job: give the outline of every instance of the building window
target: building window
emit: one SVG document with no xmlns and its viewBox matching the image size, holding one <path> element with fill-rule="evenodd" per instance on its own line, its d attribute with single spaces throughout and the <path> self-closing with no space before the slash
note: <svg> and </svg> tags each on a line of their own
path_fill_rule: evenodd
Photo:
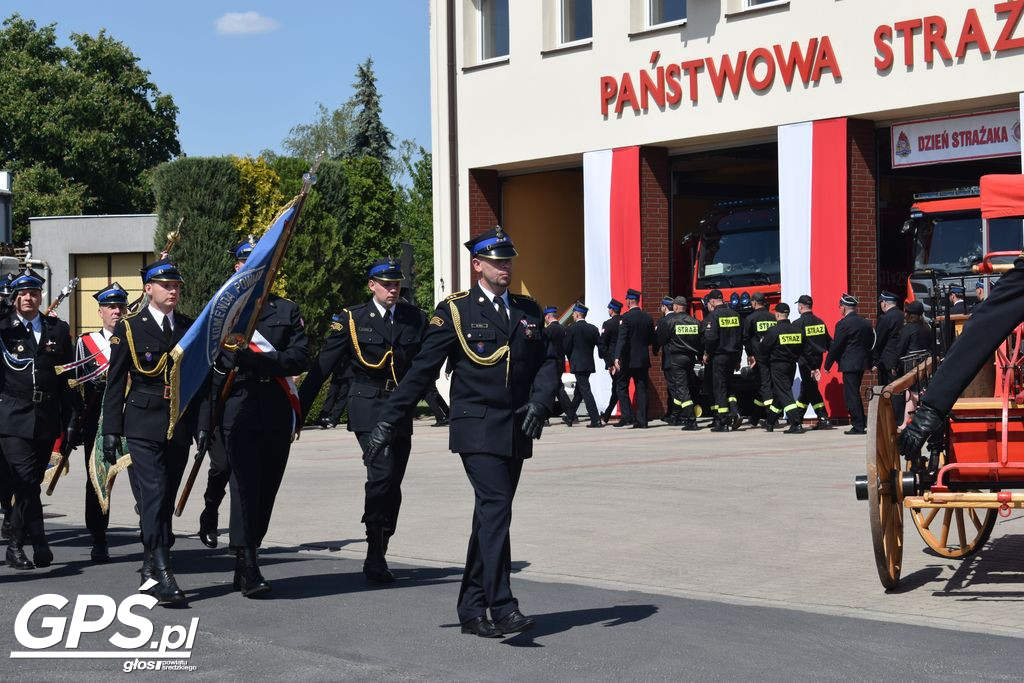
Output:
<svg viewBox="0 0 1024 683">
<path fill-rule="evenodd" d="M 561 43 L 569 43 L 592 38 L 592 0 L 561 0 Z"/>
<path fill-rule="evenodd" d="M 779 3 L 779 0 L 746 0 L 746 5 L 749 7 L 753 7 L 764 4 Z"/>
<path fill-rule="evenodd" d="M 649 0 L 648 26 L 655 26 L 663 24 L 681 21 L 686 19 L 686 0 Z"/>
<path fill-rule="evenodd" d="M 485 60 L 508 56 L 509 52 L 509 0 L 480 0 L 480 51 L 481 59 Z"/>
</svg>

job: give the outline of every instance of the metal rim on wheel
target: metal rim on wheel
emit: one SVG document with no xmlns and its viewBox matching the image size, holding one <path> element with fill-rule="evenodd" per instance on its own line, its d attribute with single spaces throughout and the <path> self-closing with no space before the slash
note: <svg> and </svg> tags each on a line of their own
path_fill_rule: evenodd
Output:
<svg viewBox="0 0 1024 683">
<path fill-rule="evenodd" d="M 866 456 L 870 526 L 876 565 L 881 583 L 887 589 L 895 588 L 899 583 L 902 566 L 903 546 L 903 510 L 900 492 L 892 483 L 901 470 L 900 459 L 895 443 L 896 433 L 895 421 L 890 399 L 875 394 L 869 404 Z"/>
</svg>

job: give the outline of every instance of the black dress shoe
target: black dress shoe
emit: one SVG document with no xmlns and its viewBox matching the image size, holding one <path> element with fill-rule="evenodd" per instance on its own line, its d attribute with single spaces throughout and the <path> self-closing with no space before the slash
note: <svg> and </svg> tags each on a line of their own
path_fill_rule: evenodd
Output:
<svg viewBox="0 0 1024 683">
<path fill-rule="evenodd" d="M 853 427 L 854 428 L 844 431 L 844 434 L 849 435 L 863 435 L 867 433 L 865 429 Z"/>
<path fill-rule="evenodd" d="M 822 417 L 824 418 L 819 418 L 817 424 L 812 428 L 815 430 L 827 430 L 832 428 L 831 420 L 827 417 Z"/>
<path fill-rule="evenodd" d="M 187 606 L 187 599 L 184 593 L 177 584 L 170 564 L 169 547 L 161 546 L 152 550 L 152 578 L 157 581 L 157 585 L 153 586 L 151 594 L 156 597 L 160 605 L 179 607 Z"/>
<path fill-rule="evenodd" d="M 245 597 L 249 598 L 258 596 L 271 591 L 271 586 L 264 578 L 259 570 L 257 549 L 253 546 L 246 548 L 236 548 L 236 563 L 233 586 L 237 590 Z"/>
<path fill-rule="evenodd" d="M 5 558 L 8 566 L 18 570 L 30 570 L 36 567 L 28 558 L 21 545 L 8 545 Z"/>
<path fill-rule="evenodd" d="M 524 615 L 517 609 L 502 619 L 494 623 L 495 629 L 502 634 L 508 634 L 526 631 L 532 629 L 535 625 L 535 620 Z"/>
<path fill-rule="evenodd" d="M 485 638 L 497 638 L 502 636 L 502 633 L 498 630 L 492 622 L 484 617 L 477 617 L 461 623 L 461 633 L 475 635 Z"/>
<path fill-rule="evenodd" d="M 633 423 L 632 426 L 633 429 L 645 429 L 649 426 L 645 423 Z"/>
<path fill-rule="evenodd" d="M 216 508 L 205 507 L 200 515 L 198 536 L 203 545 L 209 548 L 216 548 L 218 544 L 218 513 Z"/>
<path fill-rule="evenodd" d="M 52 551 L 45 542 L 40 544 L 34 544 L 33 549 L 33 559 L 35 566 L 41 568 L 50 566 L 54 558 Z"/>
<path fill-rule="evenodd" d="M 586 425 L 587 428 L 602 428 L 606 425 L 602 422 L 598 421 L 599 422 L 593 422 Z"/>
<path fill-rule="evenodd" d="M 612 426 L 616 428 L 625 427 L 629 427 L 633 425 L 635 423 L 632 421 L 619 421 Z"/>
<path fill-rule="evenodd" d="M 110 561 L 108 546 L 105 541 L 98 541 L 93 544 L 90 554 L 91 560 L 96 563 L 106 563 Z"/>
<path fill-rule="evenodd" d="M 794 423 L 789 426 L 789 428 L 783 433 L 788 434 L 804 434 L 805 430 L 801 423 Z"/>
<path fill-rule="evenodd" d="M 563 423 L 568 427 L 572 427 L 575 423 L 575 421 L 571 418 L 567 416 L 563 416 L 562 419 Z"/>
<path fill-rule="evenodd" d="M 429 426 L 433 427 L 444 427 L 449 425 L 449 420 L 447 419 L 443 419 L 445 420 L 438 420 L 433 424 Z"/>
</svg>

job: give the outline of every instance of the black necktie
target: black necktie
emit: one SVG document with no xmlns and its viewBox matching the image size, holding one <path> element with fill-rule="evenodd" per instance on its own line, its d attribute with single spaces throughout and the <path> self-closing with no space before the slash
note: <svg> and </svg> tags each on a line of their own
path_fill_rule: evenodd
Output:
<svg viewBox="0 0 1024 683">
<path fill-rule="evenodd" d="M 385 322 L 389 327 L 391 326 L 393 321 L 392 320 L 391 311 L 387 309 L 384 313 L 383 318 Z"/>
<path fill-rule="evenodd" d="M 497 308 L 498 313 L 507 328 L 509 322 L 509 318 L 507 309 L 505 305 L 504 299 L 501 297 L 495 297 L 494 302 Z"/>
<path fill-rule="evenodd" d="M 33 325 L 27 321 L 24 321 L 22 324 L 27 333 L 27 342 L 30 349 L 35 350 L 37 346 Z"/>
<path fill-rule="evenodd" d="M 169 317 L 165 315 L 162 322 L 162 329 L 164 337 L 166 342 L 170 343 L 172 336 L 172 329 L 169 321 Z"/>
</svg>

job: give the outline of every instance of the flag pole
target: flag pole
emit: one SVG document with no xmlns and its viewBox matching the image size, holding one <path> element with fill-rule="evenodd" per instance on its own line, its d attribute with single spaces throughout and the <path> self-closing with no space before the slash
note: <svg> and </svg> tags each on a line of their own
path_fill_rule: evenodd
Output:
<svg viewBox="0 0 1024 683">
<path fill-rule="evenodd" d="M 316 182 L 316 175 L 325 152 L 319 152 L 308 172 L 304 174 L 300 193 L 294 200 L 295 211 L 283 228 L 280 246 L 276 250 L 268 267 L 268 275 L 262 292 L 253 309 L 253 313 L 248 321 L 244 335 L 232 344 L 234 350 L 247 348 L 256 329 L 260 313 L 268 298 L 278 270 L 291 238 L 298 224 L 305 200 L 311 188 Z M 237 367 L 233 367 L 229 372 L 211 410 L 211 423 L 208 430 L 209 438 L 213 437 L 213 428 L 219 421 L 221 410 L 232 389 L 237 373 Z M 175 509 L 175 516 L 181 516 L 199 473 L 208 444 L 206 448 L 196 453 L 195 459 Z"/>
</svg>

